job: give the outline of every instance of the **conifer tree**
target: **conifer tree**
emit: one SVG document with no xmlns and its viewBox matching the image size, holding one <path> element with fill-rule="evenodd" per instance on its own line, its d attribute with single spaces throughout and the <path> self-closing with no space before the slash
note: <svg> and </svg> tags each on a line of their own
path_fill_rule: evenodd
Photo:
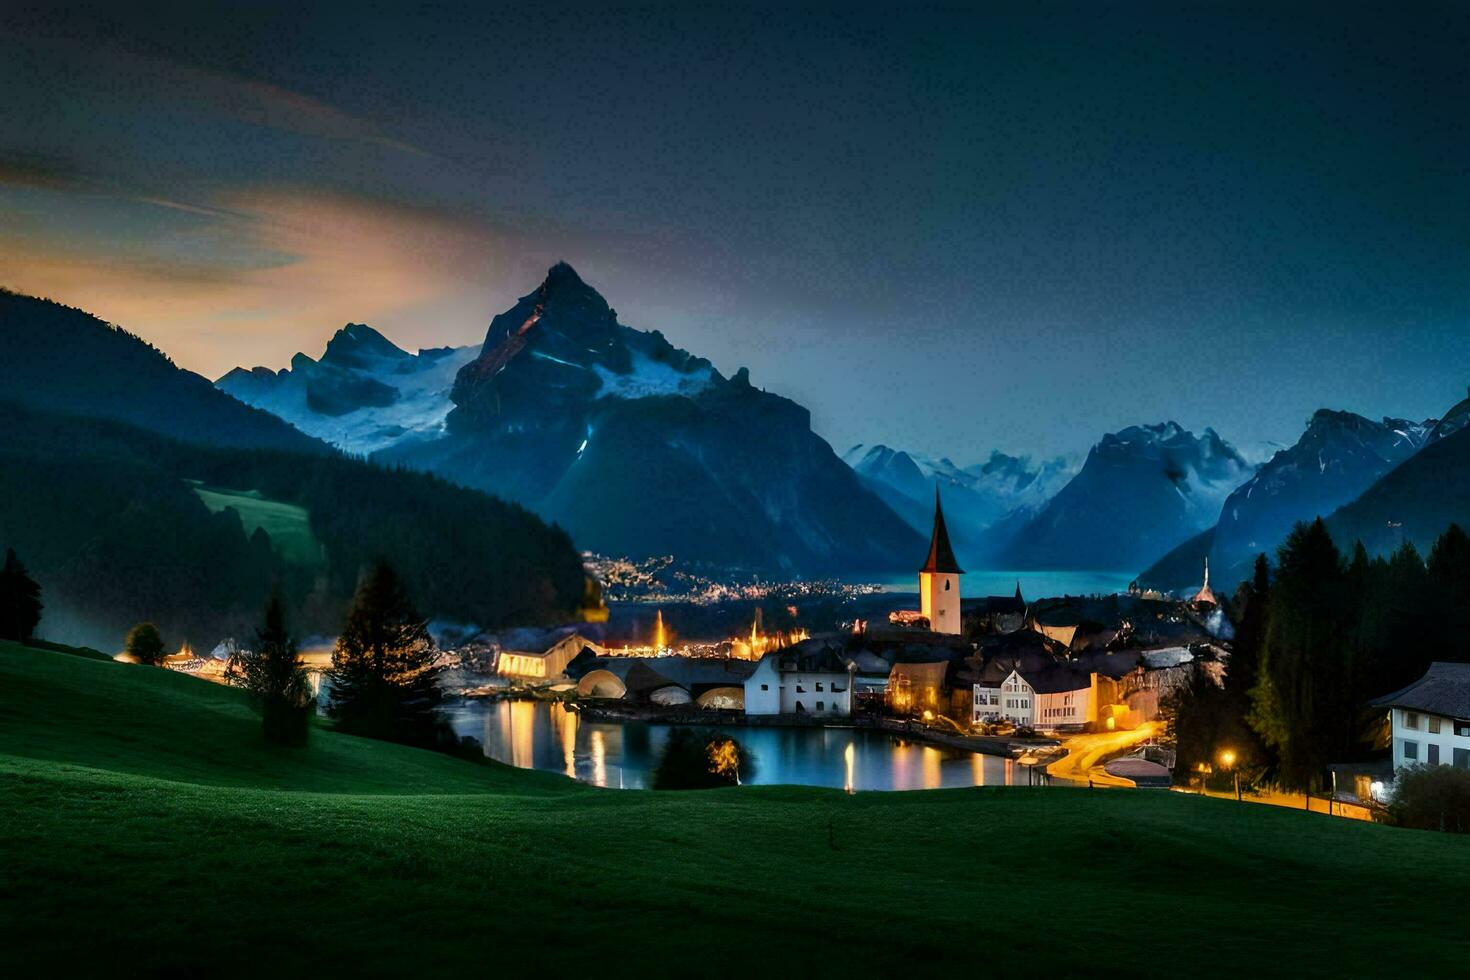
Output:
<svg viewBox="0 0 1470 980">
<path fill-rule="evenodd" d="M 294 640 L 288 633 L 279 591 L 273 590 L 266 609 L 263 623 L 256 631 L 251 649 L 237 649 L 232 653 L 227 670 L 229 678 L 250 691 L 262 714 L 263 734 L 268 741 L 289 746 L 305 746 L 309 730 L 312 694 L 306 671 L 300 660 Z"/>
<path fill-rule="evenodd" d="M 30 576 L 13 549 L 7 548 L 3 567 L 0 571 L 0 639 L 20 642 L 31 638 L 40 620 L 43 607 L 39 585 Z"/>
<path fill-rule="evenodd" d="M 1310 525 L 1298 524 L 1278 551 L 1278 572 L 1271 589 L 1269 622 L 1263 647 L 1259 678 L 1252 692 L 1251 725 L 1279 757 L 1278 777 L 1287 788 L 1308 789 L 1319 783 L 1326 765 L 1344 758 L 1351 749 L 1356 722 L 1348 628 L 1347 577 L 1340 554 L 1320 518 Z"/>
<path fill-rule="evenodd" d="M 1438 624 L 1443 636 L 1437 655 L 1442 659 L 1460 662 L 1470 661 L 1470 536 L 1457 524 L 1451 524 L 1430 549 L 1427 568 Z"/>
<path fill-rule="evenodd" d="M 379 561 L 360 579 L 351 608 L 333 654 L 329 711 L 342 731 L 409 744 L 434 746 L 442 740 L 443 724 L 438 710 L 443 698 L 437 684 L 436 650 L 425 621 L 417 614 L 400 579 L 386 563 Z"/>
</svg>

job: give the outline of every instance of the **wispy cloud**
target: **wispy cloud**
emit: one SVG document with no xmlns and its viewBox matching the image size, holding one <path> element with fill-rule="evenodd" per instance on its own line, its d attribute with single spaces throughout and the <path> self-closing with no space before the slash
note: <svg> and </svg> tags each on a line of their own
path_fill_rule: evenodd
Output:
<svg viewBox="0 0 1470 980">
<path fill-rule="evenodd" d="M 245 123 L 309 137 L 364 143 L 419 156 L 432 156 L 426 150 L 389 134 L 381 124 L 313 97 L 263 80 L 183 63 L 148 58 L 146 62 L 151 70 L 170 78 L 170 87 L 177 86 L 175 94 L 180 100 L 204 106 L 224 117 Z M 143 56 L 128 54 L 125 59 Z"/>
<path fill-rule="evenodd" d="M 141 333 L 193 369 L 214 376 L 236 365 L 283 365 L 296 350 L 312 349 L 345 322 L 369 321 L 408 346 L 478 341 L 491 313 L 540 275 L 552 257 L 515 233 L 499 230 L 483 220 L 365 197 L 284 186 L 231 189 L 201 204 L 137 195 L 122 197 L 134 207 L 158 207 L 175 214 L 166 231 L 138 240 L 70 236 L 0 235 L 0 285 L 74 304 Z"/>
</svg>

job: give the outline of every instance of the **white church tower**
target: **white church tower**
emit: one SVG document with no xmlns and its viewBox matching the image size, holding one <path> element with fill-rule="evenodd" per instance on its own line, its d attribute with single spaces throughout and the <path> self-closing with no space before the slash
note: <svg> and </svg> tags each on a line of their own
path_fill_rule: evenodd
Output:
<svg viewBox="0 0 1470 980">
<path fill-rule="evenodd" d="M 934 523 L 928 557 L 919 574 L 921 613 L 928 620 L 930 631 L 957 635 L 962 633 L 960 589 L 960 577 L 963 573 L 956 561 L 948 535 L 938 491 L 936 486 Z"/>
</svg>

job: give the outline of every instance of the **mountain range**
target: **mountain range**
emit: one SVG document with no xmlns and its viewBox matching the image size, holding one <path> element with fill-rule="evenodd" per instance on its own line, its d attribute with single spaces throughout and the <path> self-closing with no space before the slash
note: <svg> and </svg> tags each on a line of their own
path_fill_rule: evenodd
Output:
<svg viewBox="0 0 1470 980">
<path fill-rule="evenodd" d="M 47 637 L 117 650 L 128 627 L 141 620 L 155 621 L 172 645 L 184 641 L 206 650 L 227 636 L 247 636 L 273 586 L 281 590 L 293 627 L 303 633 L 335 633 L 362 568 L 381 557 L 392 562 L 425 613 L 484 626 L 563 619 L 574 615 L 585 594 L 581 560 L 566 534 L 516 506 L 424 474 L 397 471 L 352 459 L 267 412 L 247 406 L 197 375 L 180 369 L 142 339 L 79 310 L 7 292 L 0 295 L 0 478 L 0 546 L 15 547 L 43 588 Z"/>
<path fill-rule="evenodd" d="M 1322 409 L 1313 414 L 1297 443 L 1274 454 L 1251 478 L 1231 493 L 1222 506 L 1217 523 L 1162 557 L 1139 577 L 1140 585 L 1178 590 L 1198 581 L 1204 556 L 1208 556 L 1217 581 L 1233 583 L 1246 578 L 1257 553 L 1272 553 L 1297 522 L 1328 515 L 1357 498 L 1379 479 L 1426 446 L 1437 426 L 1437 419 L 1415 422 L 1390 417 L 1375 421 L 1350 412 Z"/>
<path fill-rule="evenodd" d="M 1207 427 L 1199 437 L 1171 421 L 1161 424 L 1132 426 L 1104 436 L 1090 451 L 1080 471 L 1022 527 L 999 555 L 999 568 L 1114 569 L 1142 566 L 1216 522 L 1222 501 L 1254 471 L 1235 449 Z"/>
<path fill-rule="evenodd" d="M 984 462 L 961 468 L 946 457 L 936 458 L 915 452 L 859 443 L 842 455 L 866 485 L 917 531 L 927 534 L 933 525 L 933 490 L 941 489 L 950 534 L 959 553 L 978 567 L 990 564 L 1011 541 L 1014 535 L 1073 475 L 1076 467 L 1062 456 L 1038 461 L 994 451 Z"/>
<path fill-rule="evenodd" d="M 237 369 L 220 378 L 219 387 L 349 451 L 369 454 L 385 463 L 420 469 L 525 505 L 568 530 L 586 550 L 638 557 L 673 553 L 720 565 L 806 574 L 907 569 L 922 558 L 923 538 L 870 492 L 812 429 L 806 408 L 755 387 L 744 369 L 726 379 L 710 362 L 673 346 L 660 333 L 624 326 L 602 296 L 565 263 L 558 263 L 538 287 L 492 320 L 481 347 L 407 354 L 361 324 L 339 330 L 319 362 L 298 354 L 287 371 Z"/>
</svg>

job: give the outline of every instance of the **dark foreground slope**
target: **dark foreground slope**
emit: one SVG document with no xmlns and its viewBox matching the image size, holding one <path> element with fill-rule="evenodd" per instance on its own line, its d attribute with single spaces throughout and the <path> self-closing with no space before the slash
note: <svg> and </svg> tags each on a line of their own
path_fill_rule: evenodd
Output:
<svg viewBox="0 0 1470 980">
<path fill-rule="evenodd" d="M 1464 840 L 1166 793 L 1004 789 L 860 794 L 781 788 L 667 794 L 593 790 L 550 776 L 477 765 L 319 730 L 305 751 L 268 750 L 237 693 L 159 671 L 0 645 L 0 914 L 0 975 L 417 975 L 733 976 L 970 974 L 981 950 L 990 975 L 1079 975 L 1114 969 L 1138 977 L 1290 972 L 1293 976 L 1456 975 L 1468 950 L 1458 907 L 1443 900 L 1470 871 Z"/>
</svg>

